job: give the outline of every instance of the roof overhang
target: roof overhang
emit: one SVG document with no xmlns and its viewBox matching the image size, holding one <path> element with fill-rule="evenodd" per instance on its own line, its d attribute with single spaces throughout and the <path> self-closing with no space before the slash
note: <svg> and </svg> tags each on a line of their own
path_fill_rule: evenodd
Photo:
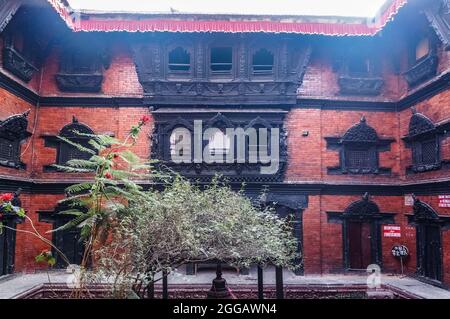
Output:
<svg viewBox="0 0 450 319">
<path fill-rule="evenodd" d="M 65 0 L 47 0 L 58 13 L 70 29 L 77 32 L 167 32 L 198 33 L 214 32 L 225 33 L 273 33 L 340 36 L 374 36 L 390 21 L 407 2 L 407 0 L 390 0 L 376 17 L 371 19 L 332 17 L 282 16 L 211 15 L 203 14 L 150 14 L 128 13 L 98 12 L 81 12 L 72 10 Z"/>
</svg>

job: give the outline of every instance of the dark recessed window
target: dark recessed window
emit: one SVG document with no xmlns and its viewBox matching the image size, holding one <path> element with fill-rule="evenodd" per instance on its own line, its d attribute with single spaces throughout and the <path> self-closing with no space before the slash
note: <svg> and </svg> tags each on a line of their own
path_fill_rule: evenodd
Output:
<svg viewBox="0 0 450 319">
<path fill-rule="evenodd" d="M 211 71 L 214 73 L 230 73 L 232 69 L 232 48 L 230 47 L 218 47 L 214 48 L 211 48 Z"/>
<path fill-rule="evenodd" d="M 180 47 L 178 47 L 169 52 L 169 69 L 170 71 L 181 72 L 186 72 L 190 70 L 190 54 L 184 49 Z"/>
<path fill-rule="evenodd" d="M 269 74 L 273 72 L 274 58 L 273 54 L 267 50 L 265 49 L 259 49 L 253 56 L 253 63 L 252 65 L 254 74 Z"/>
<path fill-rule="evenodd" d="M 413 165 L 432 165 L 438 163 L 438 144 L 436 138 L 432 138 L 434 139 L 423 141 L 418 141 L 414 142 L 412 149 L 413 155 Z"/>
<path fill-rule="evenodd" d="M 19 157 L 19 140 L 11 140 L 4 138 L 0 138 L 0 161 L 9 162 L 17 162 L 17 161 Z"/>
<path fill-rule="evenodd" d="M 376 170 L 376 164 L 373 159 L 377 157 L 374 152 L 374 148 L 362 146 L 358 147 L 352 146 L 346 146 L 345 149 L 345 167 L 350 170 L 361 171 L 372 170 L 374 167 Z"/>
<path fill-rule="evenodd" d="M 366 58 L 360 57 L 356 57 L 352 59 L 351 59 L 348 64 L 348 71 L 349 75 L 354 76 L 367 76 L 371 71 L 371 67 L 370 60 Z"/>
<path fill-rule="evenodd" d="M 86 148 L 92 149 L 92 147 L 89 143 L 90 137 L 80 136 L 77 132 L 88 134 L 94 134 L 94 132 L 87 126 L 78 122 L 78 121 L 75 117 L 72 123 L 67 125 L 61 130 L 59 135 L 66 138 L 72 142 L 80 145 Z M 57 164 L 64 165 L 69 161 L 73 159 L 78 159 L 89 160 L 92 154 L 80 150 L 74 146 L 63 141 L 60 141 L 59 148 L 59 152 L 58 157 Z"/>
</svg>

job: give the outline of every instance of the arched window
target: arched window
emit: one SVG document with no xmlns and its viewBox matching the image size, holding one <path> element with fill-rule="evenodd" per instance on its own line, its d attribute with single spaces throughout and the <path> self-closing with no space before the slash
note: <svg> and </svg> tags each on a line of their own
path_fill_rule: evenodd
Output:
<svg viewBox="0 0 450 319">
<path fill-rule="evenodd" d="M 21 141 L 25 139 L 31 135 L 27 130 L 28 121 L 27 116 L 29 112 L 24 112 L 26 113 L 11 116 L 3 121 L 0 120 L 0 165 L 9 167 L 20 168 L 24 168 L 25 165 L 20 161 L 20 145 Z"/>
<path fill-rule="evenodd" d="M 410 120 L 408 134 L 405 138 L 408 145 L 412 151 L 412 165 L 406 169 L 415 172 L 420 172 L 438 169 L 441 167 L 440 151 L 440 138 L 437 132 L 438 132 L 434 123 L 423 114 L 417 113 L 413 109 L 413 114 Z"/>
<path fill-rule="evenodd" d="M 190 53 L 186 50 L 181 47 L 176 47 L 176 48 L 170 51 L 169 54 L 169 62 L 168 66 L 170 71 L 179 72 L 186 72 L 190 70 Z"/>
<path fill-rule="evenodd" d="M 272 53 L 266 49 L 263 48 L 254 53 L 253 56 L 252 66 L 254 75 L 255 74 L 269 74 L 273 72 L 274 61 L 274 57 Z"/>
<path fill-rule="evenodd" d="M 187 128 L 181 127 L 177 127 L 171 132 L 170 139 L 170 152 L 171 160 L 175 162 L 189 162 L 191 159 L 192 150 L 191 137 L 191 132 Z"/>
<path fill-rule="evenodd" d="M 73 117 L 72 123 L 65 126 L 60 130 L 59 136 L 64 137 L 75 143 L 87 148 L 93 148 L 89 143 L 90 137 L 81 136 L 76 133 L 77 132 L 88 134 L 95 134 L 87 125 L 79 123 L 77 119 Z M 88 160 L 92 155 L 89 153 L 82 151 L 70 144 L 63 141 L 59 145 L 57 163 L 61 165 L 65 164 L 69 161 L 73 159 L 81 159 Z"/>
<path fill-rule="evenodd" d="M 228 153 L 230 149 L 230 143 L 231 145 L 230 137 L 225 134 L 222 130 L 216 128 L 214 129 L 210 129 L 213 130 L 209 136 L 209 145 L 208 143 L 210 155 L 217 156 L 224 155 L 228 154 Z"/>
<path fill-rule="evenodd" d="M 340 165 L 336 167 L 328 167 L 329 174 L 390 174 L 391 170 L 390 168 L 379 166 L 379 152 L 390 150 L 390 144 L 395 140 L 391 138 L 379 138 L 376 131 L 372 127 L 367 124 L 366 119 L 362 116 L 360 122 L 350 127 L 342 137 L 327 137 L 327 149 L 339 150 L 340 154 Z"/>
</svg>

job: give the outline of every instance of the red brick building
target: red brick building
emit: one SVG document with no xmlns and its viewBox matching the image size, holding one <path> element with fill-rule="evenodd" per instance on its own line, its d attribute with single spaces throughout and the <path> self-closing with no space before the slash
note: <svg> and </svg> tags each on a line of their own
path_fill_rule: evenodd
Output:
<svg viewBox="0 0 450 319">
<path fill-rule="evenodd" d="M 386 3 L 374 19 L 263 16 L 162 14 L 73 13 L 65 1 L 49 0 L 25 2 L 6 0 L 0 6 L 1 53 L 0 84 L 0 193 L 21 190 L 18 200 L 43 233 L 62 222 L 57 215 L 57 201 L 64 197 L 64 187 L 88 177 L 59 172 L 50 165 L 81 156 L 54 138 L 72 128 L 124 137 L 129 127 L 143 115 L 151 116 L 152 122 L 134 150 L 143 157 L 155 157 L 170 163 L 170 131 L 176 127 L 190 128 L 196 119 L 212 125 L 253 126 L 280 129 L 280 167 L 274 174 L 263 176 L 257 173 L 258 165 L 172 165 L 185 175 L 206 181 L 216 172 L 225 173 L 236 187 L 245 180 L 250 197 L 268 187 L 267 200 L 276 204 L 280 213 L 293 212 L 297 221 L 295 233 L 299 240 L 304 274 L 341 273 L 376 263 L 386 272 L 400 273 L 400 262 L 391 253 L 393 245 L 405 245 L 410 250 L 405 262 L 405 272 L 450 286 L 450 208 L 446 206 L 444 195 L 450 195 L 450 50 L 450 3 L 446 0 L 391 0 Z M 11 272 L 32 271 L 38 268 L 33 258 L 46 246 L 28 234 L 3 232 L 0 242 L 0 275 Z M 48 235 L 77 262 L 77 232 Z M 31 225 L 4 219 L 6 223 L 25 231 Z M 386 226 L 400 226 L 400 237 L 391 237 Z"/>
</svg>

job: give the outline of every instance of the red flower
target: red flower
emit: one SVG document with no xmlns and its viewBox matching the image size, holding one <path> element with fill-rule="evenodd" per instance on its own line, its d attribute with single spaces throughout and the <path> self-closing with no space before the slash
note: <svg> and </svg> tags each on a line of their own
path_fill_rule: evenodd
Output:
<svg viewBox="0 0 450 319">
<path fill-rule="evenodd" d="M 113 158 L 115 159 L 119 158 L 119 155 L 117 154 L 113 154 Z"/>
<path fill-rule="evenodd" d="M 108 179 L 112 179 L 112 174 L 110 172 L 106 172 L 104 175 L 104 177 Z"/>
<path fill-rule="evenodd" d="M 150 121 L 150 116 L 146 115 L 143 115 L 140 120 L 140 122 L 144 125 Z"/>
<path fill-rule="evenodd" d="M 12 200 L 14 196 L 12 193 L 5 193 L 0 195 L 0 200 L 5 201 L 3 202 L 8 202 Z"/>
</svg>

